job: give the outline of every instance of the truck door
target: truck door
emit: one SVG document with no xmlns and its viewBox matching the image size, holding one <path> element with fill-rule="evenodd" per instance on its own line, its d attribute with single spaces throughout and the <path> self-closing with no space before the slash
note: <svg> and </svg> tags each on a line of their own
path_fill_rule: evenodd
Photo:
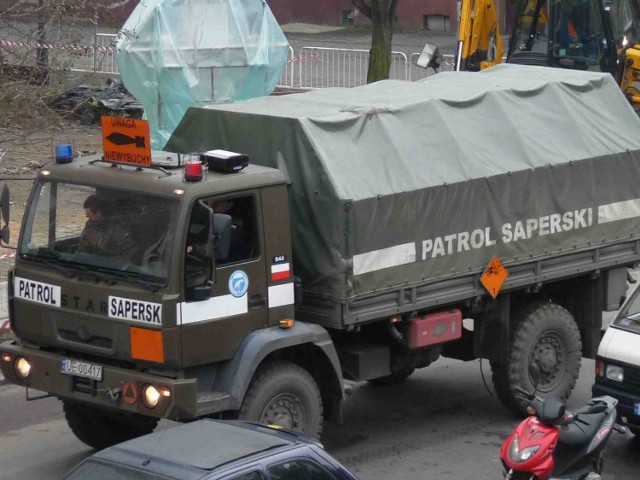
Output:
<svg viewBox="0 0 640 480">
<path fill-rule="evenodd" d="M 266 274 L 263 256 L 263 231 L 258 191 L 250 191 L 241 195 L 205 198 L 203 202 L 215 212 L 215 222 L 213 230 L 209 227 L 207 210 L 197 203 L 192 208 L 185 250 L 185 271 L 184 275 L 185 301 L 180 304 L 183 345 L 183 366 L 205 364 L 230 358 L 244 337 L 252 331 L 267 326 L 268 315 Z M 209 264 L 212 253 L 216 258 L 215 283 L 210 297 L 200 301 L 189 297 L 190 284 L 201 282 L 197 277 L 210 278 L 210 272 L 203 272 L 202 267 Z M 226 241 L 217 231 L 219 221 L 228 221 Z M 214 234 L 214 252 L 207 252 L 206 237 Z M 192 268 L 201 260 L 200 267 Z"/>
</svg>

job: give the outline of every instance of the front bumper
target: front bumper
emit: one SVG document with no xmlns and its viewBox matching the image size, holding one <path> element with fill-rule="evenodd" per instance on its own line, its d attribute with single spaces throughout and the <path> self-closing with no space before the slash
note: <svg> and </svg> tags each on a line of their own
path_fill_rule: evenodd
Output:
<svg viewBox="0 0 640 480">
<path fill-rule="evenodd" d="M 592 392 L 593 396 L 608 395 L 618 400 L 619 403 L 616 407 L 618 419 L 624 417 L 626 421 L 620 423 L 625 423 L 636 427 L 640 427 L 640 416 L 635 415 L 634 411 L 636 403 L 640 402 L 640 394 L 630 392 L 624 388 L 624 384 L 614 386 L 612 385 L 603 383 L 596 379 L 596 383 L 592 386 Z"/>
<path fill-rule="evenodd" d="M 15 341 L 0 343 L 0 369 L 8 382 L 41 391 L 64 400 L 78 401 L 98 407 L 126 412 L 136 413 L 175 420 L 187 420 L 197 418 L 197 379 L 175 379 L 102 364 L 103 369 L 102 380 L 98 381 L 64 374 L 60 372 L 62 360 L 70 357 L 18 345 Z M 169 397 L 163 397 L 157 407 L 152 409 L 145 406 L 142 400 L 142 389 L 148 385 L 168 388 L 171 394 Z M 17 357 L 24 357 L 32 366 L 29 377 L 22 381 L 15 373 L 14 362 Z"/>
</svg>

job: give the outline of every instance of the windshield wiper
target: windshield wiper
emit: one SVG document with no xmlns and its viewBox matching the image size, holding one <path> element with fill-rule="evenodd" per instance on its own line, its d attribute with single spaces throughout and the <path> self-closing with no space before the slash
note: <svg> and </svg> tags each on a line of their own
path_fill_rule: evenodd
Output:
<svg viewBox="0 0 640 480">
<path fill-rule="evenodd" d="M 110 270 L 106 273 L 115 277 L 126 280 L 141 286 L 154 293 L 156 293 L 160 288 L 158 284 L 154 282 L 142 279 L 137 273 L 123 271 L 117 270 Z"/>
<path fill-rule="evenodd" d="M 48 250 L 45 256 L 41 254 L 46 252 L 41 252 L 37 255 L 26 253 L 28 254 L 21 254 L 24 258 L 44 264 L 51 267 L 56 270 L 71 278 L 77 277 L 73 269 L 60 265 L 57 254 L 55 256 L 55 252 Z"/>
<path fill-rule="evenodd" d="M 47 248 L 40 248 L 37 254 L 23 254 L 24 257 L 41 263 L 51 267 L 62 273 L 72 279 L 75 278 L 80 278 L 79 271 L 87 275 L 82 275 L 83 277 L 87 277 L 97 282 L 101 280 L 106 281 L 111 284 L 116 283 L 111 281 L 91 268 L 87 266 L 61 259 L 61 253 Z"/>
</svg>

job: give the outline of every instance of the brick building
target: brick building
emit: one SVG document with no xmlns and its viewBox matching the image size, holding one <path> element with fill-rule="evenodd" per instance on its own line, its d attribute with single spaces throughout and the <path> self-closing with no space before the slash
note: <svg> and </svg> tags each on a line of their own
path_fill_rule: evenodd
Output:
<svg viewBox="0 0 640 480">
<path fill-rule="evenodd" d="M 355 10 L 351 0 L 266 0 L 280 24 L 299 22 L 328 25 L 369 25 L 370 21 L 366 17 Z M 455 33 L 457 30 L 458 0 L 400 0 L 398 5 L 396 23 L 400 28 L 430 30 L 430 31 Z M 122 25 L 139 0 L 115 0 L 95 2 L 86 0 L 86 14 L 88 19 L 92 19 L 95 13 L 92 5 L 99 4 L 97 12 L 100 20 L 114 26 Z M 513 17 L 515 6 L 514 0 L 495 0 L 500 14 L 502 32 L 508 32 L 511 22 L 506 20 Z M 37 6 L 39 0 L 0 0 L 0 12 L 4 11 L 18 3 L 28 7 L 30 5 Z"/>
</svg>

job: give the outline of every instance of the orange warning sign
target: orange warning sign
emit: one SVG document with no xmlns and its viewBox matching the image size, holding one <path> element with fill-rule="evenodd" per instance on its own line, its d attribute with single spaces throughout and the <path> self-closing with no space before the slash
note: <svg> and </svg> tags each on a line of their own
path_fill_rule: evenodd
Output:
<svg viewBox="0 0 640 480">
<path fill-rule="evenodd" d="M 137 390 L 134 384 L 130 383 L 126 383 L 123 388 L 122 393 L 122 397 L 125 403 L 132 405 L 137 402 Z"/>
<path fill-rule="evenodd" d="M 149 122 L 146 120 L 118 117 L 104 116 L 101 118 L 102 126 L 102 134 L 104 157 L 104 161 L 139 166 L 151 166 L 151 151 L 149 129 Z"/>
<path fill-rule="evenodd" d="M 491 296 L 495 299 L 509 274 L 507 270 L 497 256 L 493 256 L 491 260 L 480 278 L 482 284 Z"/>
</svg>

